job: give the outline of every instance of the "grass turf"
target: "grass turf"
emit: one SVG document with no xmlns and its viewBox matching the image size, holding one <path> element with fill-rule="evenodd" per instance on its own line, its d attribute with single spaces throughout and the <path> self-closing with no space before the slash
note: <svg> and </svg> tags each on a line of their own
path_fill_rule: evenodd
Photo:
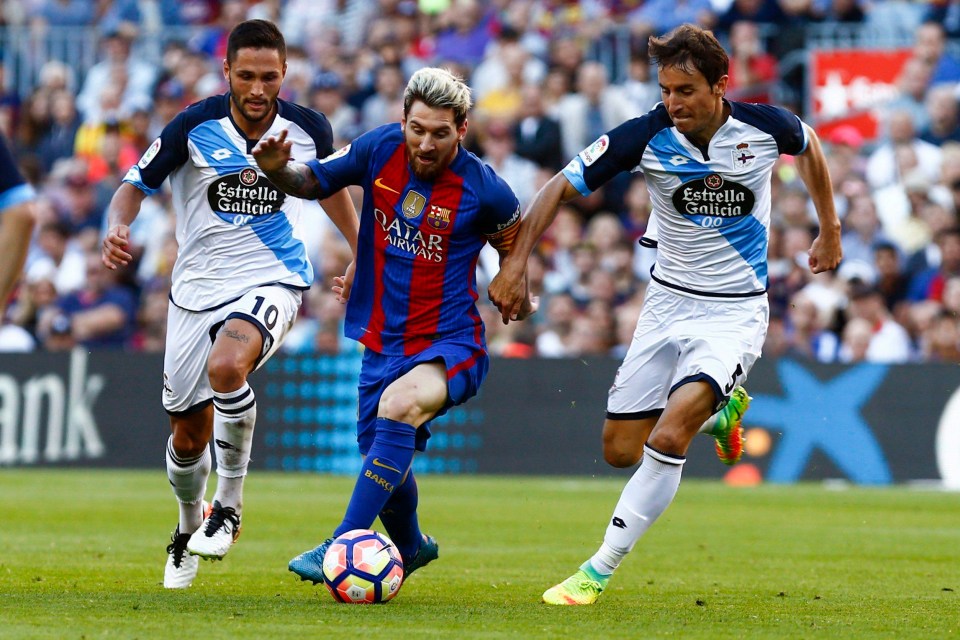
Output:
<svg viewBox="0 0 960 640">
<path fill-rule="evenodd" d="M 161 588 L 165 546 L 176 519 L 176 508 L 162 472 L 7 470 L 0 471 L 0 638 L 293 638 L 316 637 L 479 638 L 947 638 L 960 636 L 960 495 L 900 488 L 831 490 L 818 485 L 768 486 L 741 490 L 710 482 L 685 481 L 673 505 L 627 559 L 598 603 L 591 607 L 555 608 L 539 603 L 541 591 L 571 574 L 597 547 L 622 485 L 620 480 L 424 476 L 421 480 L 421 524 L 440 541 L 441 559 L 413 576 L 393 602 L 383 606 L 337 605 L 323 587 L 298 582 L 286 569 L 287 559 L 324 539 L 341 517 L 352 483 L 351 478 L 290 474 L 253 474 L 247 484 L 243 536 L 223 563 L 201 562 L 198 578 L 189 590 L 168 591 Z"/>
</svg>

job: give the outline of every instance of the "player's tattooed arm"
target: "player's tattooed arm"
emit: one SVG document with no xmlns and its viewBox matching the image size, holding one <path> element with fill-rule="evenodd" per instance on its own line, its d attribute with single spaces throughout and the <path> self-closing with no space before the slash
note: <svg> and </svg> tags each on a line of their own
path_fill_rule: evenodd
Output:
<svg viewBox="0 0 960 640">
<path fill-rule="evenodd" d="M 283 130 L 277 137 L 271 136 L 260 141 L 252 153 L 259 167 L 273 184 L 286 193 L 304 199 L 317 199 L 323 196 L 319 182 L 309 167 L 305 163 L 291 163 L 291 155 L 292 143 L 287 140 L 287 131 Z"/>
<path fill-rule="evenodd" d="M 291 163 L 278 170 L 264 173 L 273 184 L 286 193 L 304 199 L 314 200 L 323 197 L 320 184 L 314 173 L 305 163 Z"/>
</svg>

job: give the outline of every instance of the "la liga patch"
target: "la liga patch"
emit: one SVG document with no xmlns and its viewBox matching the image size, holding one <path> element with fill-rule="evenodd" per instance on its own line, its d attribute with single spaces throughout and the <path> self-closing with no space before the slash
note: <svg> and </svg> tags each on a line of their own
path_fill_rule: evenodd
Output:
<svg viewBox="0 0 960 640">
<path fill-rule="evenodd" d="M 603 135 L 585 149 L 579 153 L 579 155 L 585 166 L 590 166 L 608 150 L 609 146 L 609 139 L 607 135 Z"/>
</svg>

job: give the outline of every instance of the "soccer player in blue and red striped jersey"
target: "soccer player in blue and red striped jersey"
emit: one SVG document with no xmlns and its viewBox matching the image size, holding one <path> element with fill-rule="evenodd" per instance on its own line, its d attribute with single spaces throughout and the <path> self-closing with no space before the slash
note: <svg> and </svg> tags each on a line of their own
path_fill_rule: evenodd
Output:
<svg viewBox="0 0 960 640">
<path fill-rule="evenodd" d="M 333 288 L 347 304 L 346 334 L 366 346 L 359 381 L 358 443 L 364 462 L 343 520 L 327 541 L 291 560 L 289 568 L 305 580 L 322 581 L 322 557 L 333 538 L 350 530 L 370 528 L 378 515 L 402 555 L 407 575 L 439 556 L 436 540 L 421 533 L 417 518 L 417 485 L 410 467 L 415 450 L 424 451 L 429 434 L 429 421 L 476 394 L 489 368 L 483 326 L 477 307 L 476 265 L 480 251 L 487 241 L 505 257 L 511 246 L 520 222 L 519 201 L 504 181 L 460 144 L 468 130 L 467 113 L 471 105 L 470 90 L 460 79 L 443 69 L 429 68 L 416 71 L 405 88 L 403 120 L 371 130 L 327 158 L 291 163 L 291 147 L 284 134 L 263 140 L 252 153 L 261 169 L 276 187 L 296 197 L 319 198 L 353 184 L 363 186 L 364 194 L 355 261 Z M 521 319 L 536 311 L 537 301 L 527 294 L 518 315 Z"/>
</svg>

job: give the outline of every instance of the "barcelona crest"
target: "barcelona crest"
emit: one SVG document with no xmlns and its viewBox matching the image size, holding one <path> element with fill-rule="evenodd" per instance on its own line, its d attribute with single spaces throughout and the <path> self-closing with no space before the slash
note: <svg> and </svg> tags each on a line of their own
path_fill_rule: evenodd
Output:
<svg viewBox="0 0 960 640">
<path fill-rule="evenodd" d="M 434 205 L 430 205 L 427 216 L 426 221 L 429 226 L 436 230 L 441 230 L 445 229 L 449 226 L 452 210 Z"/>
</svg>

